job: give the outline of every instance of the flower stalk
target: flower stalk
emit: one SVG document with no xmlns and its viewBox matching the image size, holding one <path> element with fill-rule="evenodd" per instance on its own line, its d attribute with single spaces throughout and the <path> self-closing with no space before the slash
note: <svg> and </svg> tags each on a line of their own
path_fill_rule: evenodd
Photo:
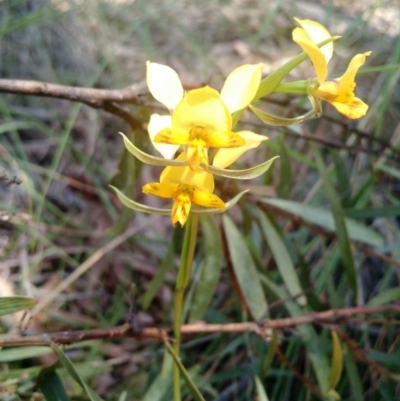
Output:
<svg viewBox="0 0 400 401">
<path fill-rule="evenodd" d="M 174 297 L 174 325 L 173 325 L 175 341 L 173 345 L 173 348 L 178 358 L 180 354 L 181 334 L 182 318 L 184 299 L 184 294 L 188 283 L 190 279 L 193 260 L 197 237 L 199 221 L 199 215 L 191 213 L 189 216 L 185 229 L 185 233 L 180 262 Z M 180 371 L 178 366 L 174 363 L 173 374 L 173 383 L 174 401 L 181 401 L 180 380 Z"/>
</svg>

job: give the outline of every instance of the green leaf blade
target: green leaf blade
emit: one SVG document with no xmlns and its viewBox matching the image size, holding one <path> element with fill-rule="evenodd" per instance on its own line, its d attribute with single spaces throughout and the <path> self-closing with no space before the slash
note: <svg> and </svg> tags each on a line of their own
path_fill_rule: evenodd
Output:
<svg viewBox="0 0 400 401">
<path fill-rule="evenodd" d="M 0 297 L 0 316 L 1 316 L 17 312 L 23 310 L 30 309 L 37 304 L 37 300 L 32 298 L 20 296 L 12 296 L 10 297 Z"/>
<path fill-rule="evenodd" d="M 223 217 L 223 225 L 234 272 L 236 278 L 241 291 L 245 299 L 247 305 L 254 319 L 258 320 L 265 316 L 268 308 L 265 296 L 260 280 L 258 272 L 247 245 L 244 239 L 238 229 L 230 218 L 226 214 Z"/>
<path fill-rule="evenodd" d="M 219 280 L 222 266 L 222 260 L 223 256 L 222 251 L 222 243 L 218 226 L 212 216 L 201 216 L 200 223 L 204 239 L 204 259 L 203 264 L 198 282 L 194 292 L 189 314 L 189 321 L 194 322 L 202 318 L 208 306 L 212 300 L 217 284 Z"/>
<path fill-rule="evenodd" d="M 287 287 L 291 296 L 296 297 L 296 301 L 303 306 L 306 304 L 306 299 L 305 295 L 299 296 L 304 291 L 301 287 L 300 281 L 289 253 L 278 232 L 265 214 L 259 209 L 257 214 L 260 222 L 261 229 L 267 242 L 276 263 L 281 276 Z"/>
</svg>

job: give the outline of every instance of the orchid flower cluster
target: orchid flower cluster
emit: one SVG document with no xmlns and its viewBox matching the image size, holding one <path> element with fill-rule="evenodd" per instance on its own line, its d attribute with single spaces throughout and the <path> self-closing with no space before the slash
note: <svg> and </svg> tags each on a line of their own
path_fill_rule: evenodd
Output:
<svg viewBox="0 0 400 401">
<path fill-rule="evenodd" d="M 117 189 L 113 188 L 122 202 L 127 206 L 139 211 L 171 215 L 172 224 L 185 224 L 190 213 L 211 214 L 225 211 L 234 205 L 246 191 L 239 194 L 227 203 L 214 193 L 214 175 L 238 179 L 251 179 L 264 173 L 271 165 L 275 157 L 254 167 L 243 170 L 226 169 L 245 152 L 260 145 L 268 137 L 248 131 L 234 131 L 234 126 L 247 107 L 265 123 L 272 125 L 290 125 L 321 114 L 321 99 L 330 102 L 339 112 L 352 119 L 364 116 L 369 107 L 354 95 L 356 73 L 371 52 L 355 55 L 342 77 L 328 80 L 328 63 L 333 53 L 333 42 L 339 37 L 332 37 L 325 27 L 314 21 L 296 19 L 300 26 L 293 30 L 293 39 L 305 52 L 287 63 L 262 81 L 263 64 L 248 64 L 240 66 L 229 74 L 220 92 L 208 86 L 185 92 L 177 73 L 168 66 L 147 61 L 147 82 L 149 90 L 153 97 L 165 106 L 169 113 L 164 115 L 152 114 L 148 126 L 148 133 L 155 148 L 163 157 L 150 156 L 139 149 L 122 133 L 125 146 L 132 154 L 145 163 L 164 166 L 158 182 L 147 183 L 142 189 L 145 194 L 174 199 L 172 209 L 159 209 L 140 204 L 128 198 Z M 308 95 L 313 107 L 307 114 L 293 118 L 284 118 L 271 115 L 255 107 L 254 102 L 274 91 Z M 316 71 L 316 77 L 305 81 L 281 83 L 291 70 L 309 57 Z"/>
</svg>

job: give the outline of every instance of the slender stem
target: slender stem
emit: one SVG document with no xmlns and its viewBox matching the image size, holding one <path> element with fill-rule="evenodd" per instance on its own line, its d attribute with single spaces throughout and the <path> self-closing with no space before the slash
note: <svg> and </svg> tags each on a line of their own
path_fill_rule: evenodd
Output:
<svg viewBox="0 0 400 401">
<path fill-rule="evenodd" d="M 190 214 L 186 227 L 184 240 L 181 257 L 180 265 L 175 289 L 174 318 L 174 333 L 175 341 L 173 345 L 174 351 L 179 358 L 180 352 L 182 316 L 183 311 L 184 295 L 185 290 L 190 278 L 193 259 L 197 238 L 199 215 L 197 214 Z M 174 401 L 181 401 L 180 382 L 180 371 L 178 366 L 174 363 L 173 377 Z"/>
</svg>

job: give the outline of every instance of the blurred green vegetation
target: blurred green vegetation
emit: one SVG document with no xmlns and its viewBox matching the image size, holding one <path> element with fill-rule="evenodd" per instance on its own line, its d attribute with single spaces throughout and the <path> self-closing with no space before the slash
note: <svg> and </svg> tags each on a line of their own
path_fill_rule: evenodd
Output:
<svg viewBox="0 0 400 401">
<path fill-rule="evenodd" d="M 239 186 L 229 180 L 217 179 L 217 191 L 225 200 L 243 188 L 252 190 L 225 218 L 204 219 L 185 307 L 186 321 L 202 319 L 210 323 L 240 322 L 250 320 L 231 277 L 239 277 L 259 318 L 273 319 L 344 307 L 399 304 L 400 294 L 400 62 L 399 9 L 397 0 L 330 1 L 182 0 L 1 0 L 0 5 L 0 78 L 33 80 L 88 87 L 115 89 L 144 81 L 146 59 L 167 64 L 176 69 L 187 86 L 220 85 L 232 68 L 245 63 L 264 63 L 266 75 L 301 51 L 290 39 L 295 17 L 313 19 L 325 24 L 332 34 L 341 35 L 329 68 L 339 77 L 355 53 L 373 50 L 357 80 L 356 94 L 371 106 L 366 117 L 356 121 L 347 120 L 326 104 L 322 118 L 286 128 L 265 126 L 246 113 L 240 125 L 271 138 L 236 164 L 240 168 L 279 155 L 271 170 L 260 179 Z M 159 168 L 142 165 L 126 154 L 118 130 L 127 134 L 139 147 L 150 150 L 145 125 L 151 112 L 158 110 L 149 95 L 145 107 L 129 106 L 131 111 L 144 125 L 133 130 L 113 115 L 62 99 L 0 94 L 0 174 L 22 180 L 19 185 L 0 183 L 0 296 L 20 295 L 43 299 L 95 252 L 100 251 L 129 225 L 138 227 L 136 233 L 102 258 L 63 292 L 54 294 L 52 301 L 26 328 L 26 334 L 79 329 L 108 328 L 128 320 L 131 285 L 135 286 L 136 317 L 142 325 L 171 326 L 173 292 L 182 240 L 182 229 L 171 227 L 169 218 L 127 212 L 107 186 L 110 182 L 139 201 L 158 207 L 161 203 L 140 193 L 143 183 L 158 180 Z M 365 318 L 358 316 L 333 325 L 305 325 L 273 333 L 271 342 L 249 333 L 184 336 L 181 359 L 206 400 L 322 400 L 328 396 L 345 400 L 399 400 L 400 345 L 399 315 L 381 313 Z M 61 350 L 39 347 L 0 349 L 0 400 L 85 400 L 89 399 L 163 401 L 172 400 L 171 361 L 165 355 L 164 346 L 156 341 L 126 339 L 115 341 L 91 341 L 65 348 L 67 358 Z M 307 101 L 282 94 L 265 99 L 267 109 L 275 114 L 290 117 L 306 110 Z M 0 320 L 3 333 L 16 333 L 21 315 L 9 315 Z M 312 77 L 312 67 L 308 61 L 292 72 L 291 79 Z M 337 372 L 338 340 L 342 345 L 344 372 Z M 183 384 L 184 400 L 192 399 Z M 331 327 L 338 329 L 338 338 L 331 336 Z M 263 294 L 258 303 L 253 294 Z"/>
</svg>

